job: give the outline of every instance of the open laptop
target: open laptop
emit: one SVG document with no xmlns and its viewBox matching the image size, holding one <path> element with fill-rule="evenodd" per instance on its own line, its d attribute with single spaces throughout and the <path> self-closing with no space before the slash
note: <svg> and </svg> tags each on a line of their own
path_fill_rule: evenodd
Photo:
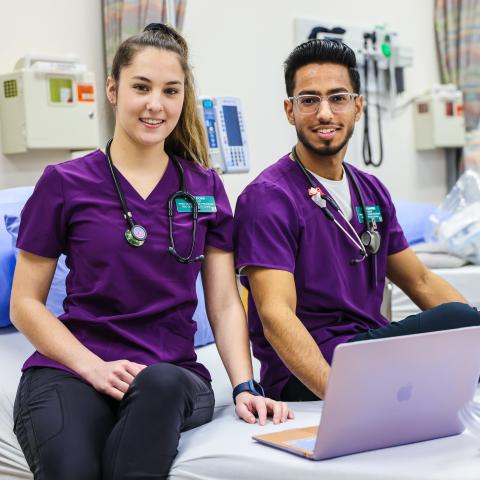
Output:
<svg viewBox="0 0 480 480">
<path fill-rule="evenodd" d="M 459 434 L 465 429 L 458 414 L 474 396 L 480 374 L 480 326 L 458 329 L 342 344 L 335 349 L 331 372 L 319 426 L 286 430 L 252 437 L 257 441 L 313 460 L 320 460 L 365 451 L 400 445 Z"/>
</svg>

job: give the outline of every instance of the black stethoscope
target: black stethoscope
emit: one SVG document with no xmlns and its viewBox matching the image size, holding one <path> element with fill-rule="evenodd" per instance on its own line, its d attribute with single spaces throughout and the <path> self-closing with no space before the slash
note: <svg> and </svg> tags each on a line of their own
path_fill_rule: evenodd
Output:
<svg viewBox="0 0 480 480">
<path fill-rule="evenodd" d="M 349 262 L 353 265 L 363 262 L 370 254 L 374 257 L 379 251 L 381 244 L 381 236 L 377 229 L 376 223 L 374 218 L 369 216 L 363 196 L 355 175 L 344 162 L 343 166 L 348 177 L 352 183 L 360 201 L 362 211 L 366 226 L 366 230 L 359 235 L 350 222 L 345 216 L 334 199 L 322 191 L 318 183 L 314 178 L 306 169 L 299 158 L 295 147 L 292 148 L 292 157 L 310 184 L 308 194 L 314 203 L 321 208 L 326 217 L 334 223 L 359 250 L 360 258 L 354 258 Z M 350 233 L 338 222 L 328 207 L 328 204 L 335 209 L 344 220 L 350 231 Z M 375 267 L 375 284 L 377 283 L 376 274 L 376 264 Z"/>
<path fill-rule="evenodd" d="M 204 255 L 200 255 L 192 259 L 195 246 L 199 207 L 195 197 L 187 191 L 184 172 L 182 166 L 176 157 L 172 155 L 170 157 L 174 164 L 180 179 L 180 189 L 169 197 L 168 204 L 169 234 L 170 244 L 168 250 L 180 263 L 187 264 L 197 261 L 204 261 Z M 173 232 L 173 209 L 174 203 L 177 198 L 184 198 L 192 207 L 192 237 L 190 250 L 187 256 L 181 256 L 176 250 Z M 124 217 L 128 225 L 125 235 L 128 244 L 134 247 L 139 247 L 143 245 L 147 237 L 147 230 L 142 226 L 135 223 L 132 214 L 129 210 L 122 190 L 117 179 L 111 158 L 110 149 L 113 139 L 111 139 L 107 142 L 106 149 L 106 155 L 109 168 L 114 184 L 122 209 Z"/>
</svg>

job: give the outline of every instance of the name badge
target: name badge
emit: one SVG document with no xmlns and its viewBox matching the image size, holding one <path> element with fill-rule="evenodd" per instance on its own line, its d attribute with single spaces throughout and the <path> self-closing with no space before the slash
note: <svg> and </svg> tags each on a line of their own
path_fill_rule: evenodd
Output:
<svg viewBox="0 0 480 480">
<path fill-rule="evenodd" d="M 217 210 L 214 196 L 194 196 L 197 202 L 199 207 L 199 213 L 213 213 L 217 212 Z M 176 198 L 175 200 L 178 213 L 186 212 L 192 212 L 192 204 L 183 198 Z"/>
<path fill-rule="evenodd" d="M 375 222 L 383 222 L 383 220 L 380 208 L 378 205 L 374 205 L 376 206 L 366 206 L 367 215 L 368 217 L 368 221 L 375 220 Z M 363 224 L 365 220 L 364 221 L 364 216 L 362 208 L 359 206 L 357 206 L 356 209 L 359 222 Z"/>
</svg>

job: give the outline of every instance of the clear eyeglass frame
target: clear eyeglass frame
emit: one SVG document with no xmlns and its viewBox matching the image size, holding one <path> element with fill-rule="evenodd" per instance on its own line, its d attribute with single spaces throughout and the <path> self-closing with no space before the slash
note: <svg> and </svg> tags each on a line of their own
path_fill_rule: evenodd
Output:
<svg viewBox="0 0 480 480">
<path fill-rule="evenodd" d="M 325 99 L 328 103 L 329 107 L 333 113 L 341 113 L 349 110 L 353 104 L 352 100 L 356 99 L 360 95 L 356 93 L 344 92 L 340 92 L 324 96 L 310 94 L 288 97 L 288 100 L 292 101 L 296 106 L 300 114 L 307 115 L 319 113 L 318 112 L 322 103 Z"/>
</svg>

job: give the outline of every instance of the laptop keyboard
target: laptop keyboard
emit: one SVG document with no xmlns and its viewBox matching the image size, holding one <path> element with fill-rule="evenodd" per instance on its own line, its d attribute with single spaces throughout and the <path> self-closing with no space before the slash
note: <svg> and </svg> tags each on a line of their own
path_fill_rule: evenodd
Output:
<svg viewBox="0 0 480 480">
<path fill-rule="evenodd" d="M 290 441 L 284 442 L 288 445 L 293 447 L 311 451 L 315 450 L 314 449 L 317 436 L 311 436 L 313 437 L 309 437 Z"/>
</svg>

